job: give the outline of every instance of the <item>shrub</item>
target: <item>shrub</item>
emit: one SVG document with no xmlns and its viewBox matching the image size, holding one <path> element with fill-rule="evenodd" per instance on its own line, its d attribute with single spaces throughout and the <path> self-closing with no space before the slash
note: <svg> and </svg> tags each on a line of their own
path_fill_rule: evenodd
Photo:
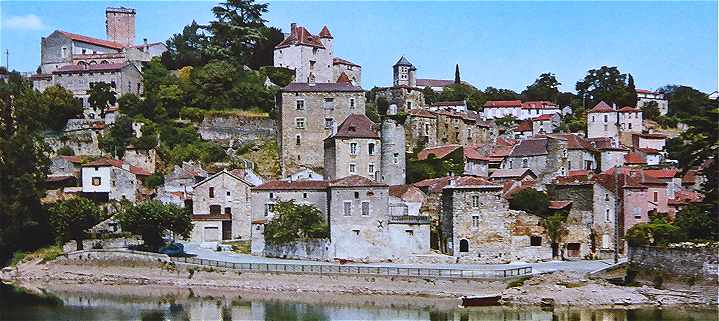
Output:
<svg viewBox="0 0 719 321">
<path fill-rule="evenodd" d="M 281 201 L 275 204 L 273 210 L 274 216 L 265 226 L 265 238 L 267 243 L 274 244 L 290 243 L 304 239 L 315 239 L 326 238 L 330 235 L 328 226 L 324 221 L 321 211 L 313 205 L 303 204 L 297 204 L 292 201 Z"/>
<path fill-rule="evenodd" d="M 509 203 L 510 209 L 517 210 L 522 210 L 532 214 L 544 217 L 548 214 L 549 199 L 546 193 L 535 190 L 535 189 L 530 188 L 518 192 L 513 195 Z"/>
<path fill-rule="evenodd" d="M 74 156 L 75 154 L 73 149 L 67 146 L 63 146 L 57 150 L 57 154 L 63 156 Z"/>
</svg>

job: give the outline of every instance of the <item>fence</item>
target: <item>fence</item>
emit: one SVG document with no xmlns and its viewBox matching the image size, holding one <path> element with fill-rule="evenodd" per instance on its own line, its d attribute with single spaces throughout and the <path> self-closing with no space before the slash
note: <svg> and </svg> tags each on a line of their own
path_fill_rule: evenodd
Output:
<svg viewBox="0 0 719 321">
<path fill-rule="evenodd" d="M 431 268 L 390 267 L 357 265 L 315 264 L 288 264 L 266 263 L 238 263 L 188 257 L 173 257 L 172 260 L 176 262 L 245 271 L 262 272 L 332 274 L 359 275 L 394 276 L 417 277 L 428 277 L 470 279 L 500 279 L 528 275 L 532 273 L 532 267 L 520 267 L 516 268 L 476 270 Z"/>
</svg>

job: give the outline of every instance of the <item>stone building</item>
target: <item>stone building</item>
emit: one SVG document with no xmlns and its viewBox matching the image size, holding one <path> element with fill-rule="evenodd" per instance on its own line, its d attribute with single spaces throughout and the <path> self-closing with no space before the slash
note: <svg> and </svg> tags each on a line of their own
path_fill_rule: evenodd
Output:
<svg viewBox="0 0 719 321">
<path fill-rule="evenodd" d="M 413 109 L 408 112 L 407 121 L 407 125 L 405 127 L 408 146 L 407 145 L 409 151 L 413 151 L 419 147 L 433 147 L 437 145 L 437 116 L 432 112 L 422 109 Z"/>
<path fill-rule="evenodd" d="M 157 153 L 155 149 L 140 149 L 131 145 L 127 147 L 122 159 L 125 162 L 129 164 L 143 169 L 153 174 L 155 171 L 157 159 Z"/>
<path fill-rule="evenodd" d="M 393 87 L 378 88 L 376 95 L 377 101 L 381 98 L 386 99 L 390 106 L 395 106 L 391 113 L 406 113 L 416 108 L 424 108 L 425 104 L 424 95 L 421 88 L 416 86 L 416 68 L 403 55 L 393 67 Z"/>
<path fill-rule="evenodd" d="M 391 185 L 403 185 L 406 181 L 406 157 L 405 128 L 401 121 L 388 116 L 383 118 L 381 128 L 382 141 L 381 148 L 381 181 L 386 184 Z"/>
<path fill-rule="evenodd" d="M 521 106 L 521 113 L 519 119 L 533 119 L 545 115 L 549 115 L 562 114 L 559 106 L 549 101 L 529 101 L 527 102 L 523 102 Z"/>
<path fill-rule="evenodd" d="M 651 102 L 656 102 L 661 115 L 666 115 L 668 112 L 668 101 L 665 96 L 661 93 L 648 90 L 640 89 L 636 89 L 638 100 L 637 107 L 641 108 L 650 103 Z"/>
<path fill-rule="evenodd" d="M 510 116 L 518 119 L 522 119 L 522 102 L 519 100 L 509 100 L 505 101 L 489 101 L 485 102 L 484 107 L 484 119 L 494 119 L 501 118 L 506 116 Z"/>
<path fill-rule="evenodd" d="M 618 147 L 619 138 L 618 114 L 616 109 L 601 101 L 597 105 L 587 112 L 587 138 L 592 139 L 590 138 L 608 137 L 613 140 L 614 147 Z"/>
<path fill-rule="evenodd" d="M 283 177 L 301 168 L 308 168 L 323 173 L 324 159 L 323 140 L 333 134 L 334 128 L 352 114 L 365 114 L 365 98 L 363 88 L 349 84 L 327 83 L 292 83 L 281 90 L 277 98 L 277 108 L 280 113 L 279 135 L 280 159 Z"/>
<path fill-rule="evenodd" d="M 441 225 L 442 229 L 441 248 L 443 252 L 456 257 L 463 262 L 492 263 L 507 263 L 518 260 L 529 261 L 547 260 L 552 258 L 552 250 L 544 229 L 540 224 L 541 218 L 521 211 L 508 210 L 508 202 L 502 195 L 502 187 L 480 177 L 463 177 L 450 180 L 450 184 L 442 189 L 442 214 Z"/>
<path fill-rule="evenodd" d="M 441 101 L 433 103 L 429 106 L 429 110 L 433 111 L 442 110 L 448 110 L 461 113 L 461 112 L 465 112 L 469 111 L 466 100 L 462 100 L 460 101 Z"/>
<path fill-rule="evenodd" d="M 135 9 L 121 7 L 115 8 L 109 6 L 106 10 L 106 33 L 109 41 L 119 43 L 125 46 L 133 46 L 135 39 L 135 16 L 136 12 Z"/>
<path fill-rule="evenodd" d="M 193 225 L 191 240 L 197 242 L 216 242 L 235 239 L 244 240 L 250 240 L 251 220 L 251 205 L 250 190 L 253 185 L 244 179 L 230 172 L 223 170 L 207 178 L 192 186 L 193 191 L 192 195 Z"/>
<path fill-rule="evenodd" d="M 360 86 L 361 80 L 361 66 L 344 59 L 335 56 L 333 47 L 334 39 L 328 28 L 324 26 L 318 35 L 313 35 L 304 27 L 291 23 L 290 32 L 286 34 L 285 39 L 274 47 L 274 66 L 288 68 L 295 71 L 295 82 L 304 83 L 337 83 L 339 79 L 345 78 L 355 86 Z"/>
<path fill-rule="evenodd" d="M 174 165 L 172 172 L 164 176 L 164 184 L 157 190 L 156 199 L 164 203 L 173 204 L 182 207 L 190 207 L 192 203 L 192 198 L 193 186 L 208 177 L 208 173 L 200 165 L 193 162 L 183 162 L 181 166 Z"/>
<path fill-rule="evenodd" d="M 400 86 L 417 87 L 416 80 L 416 68 L 403 55 L 393 66 L 393 86 Z"/>
<path fill-rule="evenodd" d="M 558 113 L 553 114 L 545 114 L 538 117 L 532 118 L 532 136 L 554 133 L 555 129 L 558 128 L 561 122 L 561 119 Z"/>
<path fill-rule="evenodd" d="M 360 114 L 353 114 L 346 118 L 338 128 L 336 133 L 324 140 L 324 162 L 325 176 L 327 180 L 332 180 L 348 176 L 355 175 L 363 176 L 375 180 L 379 180 L 382 154 L 382 143 L 379 136 L 377 125 L 364 115 Z"/>
<path fill-rule="evenodd" d="M 643 129 L 643 115 L 641 110 L 637 108 L 627 106 L 619 109 L 618 112 L 618 119 L 620 126 L 620 131 L 623 133 L 641 133 Z"/>
<path fill-rule="evenodd" d="M 437 115 L 437 136 L 438 144 L 463 144 L 461 145 L 487 143 L 497 136 L 493 134 L 492 127 L 488 124 L 480 119 L 480 115 L 473 111 L 461 112 L 457 112 L 449 110 L 439 110 L 434 113 Z"/>
<path fill-rule="evenodd" d="M 655 133 L 638 133 L 632 135 L 632 146 L 636 149 L 651 149 L 659 151 L 663 151 L 666 143 L 666 136 L 661 134 Z"/>
<path fill-rule="evenodd" d="M 143 169 L 126 163 L 120 160 L 102 158 L 82 165 L 81 175 L 82 179 L 82 192 L 84 196 L 101 202 L 127 200 L 134 203 L 141 199 L 140 193 L 142 186 L 142 180 L 151 174 Z"/>
<path fill-rule="evenodd" d="M 599 247 L 596 240 L 601 240 L 602 234 L 596 234 L 594 225 L 595 221 L 594 210 L 594 192 L 593 183 L 586 175 L 585 177 L 569 180 L 558 181 L 547 187 L 548 195 L 550 199 L 550 211 L 563 210 L 568 214 L 564 227 L 565 232 L 561 234 L 558 251 L 564 259 L 581 259 L 595 255 Z"/>
</svg>

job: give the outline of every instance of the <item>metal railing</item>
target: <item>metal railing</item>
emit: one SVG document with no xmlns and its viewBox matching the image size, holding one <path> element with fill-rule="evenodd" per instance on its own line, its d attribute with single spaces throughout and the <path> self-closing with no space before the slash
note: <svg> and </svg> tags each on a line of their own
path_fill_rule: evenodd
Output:
<svg viewBox="0 0 719 321">
<path fill-rule="evenodd" d="M 244 271 L 263 272 L 296 273 L 329 274 L 362 275 L 393 276 L 450 278 L 467 279 L 500 279 L 528 275 L 532 274 L 532 266 L 502 269 L 484 269 L 480 270 L 458 269 L 430 268 L 396 267 L 357 265 L 313 264 L 256 263 L 239 263 L 196 258 L 192 257 L 172 257 L 174 262 Z"/>
<path fill-rule="evenodd" d="M 428 216 L 406 215 L 401 215 L 397 216 L 389 216 L 389 224 L 430 224 L 431 218 Z"/>
</svg>

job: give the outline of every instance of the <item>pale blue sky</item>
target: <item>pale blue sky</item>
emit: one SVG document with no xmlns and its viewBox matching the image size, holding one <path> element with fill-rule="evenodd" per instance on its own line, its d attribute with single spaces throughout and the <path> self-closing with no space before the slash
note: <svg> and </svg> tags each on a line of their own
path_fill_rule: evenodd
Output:
<svg viewBox="0 0 719 321">
<path fill-rule="evenodd" d="M 542 72 L 556 73 L 564 90 L 574 90 L 575 83 L 590 69 L 604 65 L 619 66 L 621 71 L 633 74 L 639 88 L 653 89 L 666 84 L 689 85 L 706 92 L 717 91 L 717 2 L 359 2 L 271 2 L 267 19 L 269 24 L 287 30 L 290 22 L 297 22 L 317 34 L 324 24 L 328 25 L 335 38 L 335 54 L 363 66 L 363 88 L 391 84 L 391 65 L 403 54 L 418 67 L 418 77 L 453 79 L 455 62 L 460 64 L 463 79 L 481 87 L 493 86 L 521 91 Z M 40 38 L 58 29 L 104 38 L 104 7 L 123 5 L 137 9 L 137 40 L 163 41 L 193 20 L 203 24 L 212 18 L 210 10 L 215 2 L 165 2 L 157 1 L 15 2 L 1 1 L 0 46 L 3 52 L 1 62 L 5 65 L 5 49 L 10 49 L 10 68 L 32 72 L 39 63 Z"/>
</svg>

